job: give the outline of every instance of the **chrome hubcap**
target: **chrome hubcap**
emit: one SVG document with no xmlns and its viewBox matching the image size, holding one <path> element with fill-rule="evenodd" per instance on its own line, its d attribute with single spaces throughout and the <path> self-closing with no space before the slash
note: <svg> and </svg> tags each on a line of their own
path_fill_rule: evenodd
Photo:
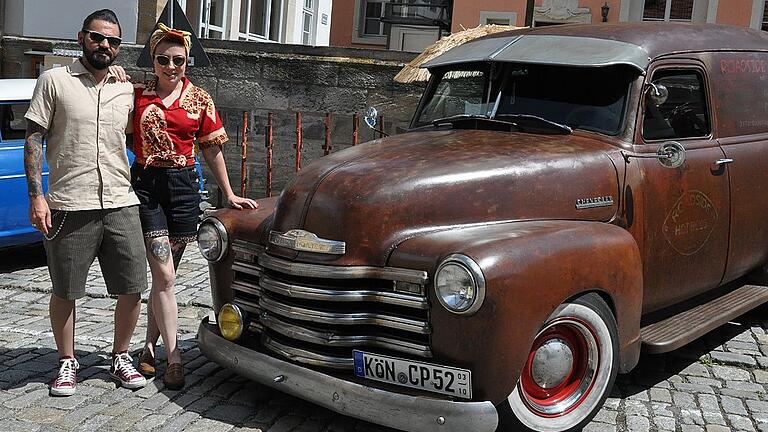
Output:
<svg viewBox="0 0 768 432">
<path fill-rule="evenodd" d="M 547 341 L 535 351 L 531 365 L 531 373 L 533 381 L 540 387 L 544 389 L 551 389 L 556 387 L 562 383 L 570 374 L 573 368 L 573 352 L 566 342 L 559 338 L 555 338 Z"/>
</svg>

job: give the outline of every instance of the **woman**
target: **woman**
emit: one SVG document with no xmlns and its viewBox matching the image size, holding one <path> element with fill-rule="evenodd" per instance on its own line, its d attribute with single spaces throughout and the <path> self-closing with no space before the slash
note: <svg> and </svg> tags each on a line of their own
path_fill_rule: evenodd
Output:
<svg viewBox="0 0 768 432">
<path fill-rule="evenodd" d="M 134 189 L 141 203 L 140 214 L 152 279 L 152 284 L 148 304 L 148 320 L 145 346 L 139 360 L 139 371 L 146 376 L 154 376 L 156 345 L 159 335 L 163 338 L 168 364 L 164 377 L 166 388 L 179 390 L 184 384 L 184 376 L 180 353 L 177 346 L 177 304 L 174 291 L 175 273 L 187 243 L 195 241 L 199 214 L 199 181 L 194 166 L 195 141 L 219 186 L 229 206 L 239 209 L 258 207 L 255 201 L 234 195 L 229 182 L 220 146 L 229 139 L 209 94 L 193 84 L 184 76 L 191 42 L 189 34 L 161 24 L 149 40 L 156 78 L 146 83 L 135 85 L 134 141 L 133 146 L 136 159 L 131 171 Z"/>
</svg>

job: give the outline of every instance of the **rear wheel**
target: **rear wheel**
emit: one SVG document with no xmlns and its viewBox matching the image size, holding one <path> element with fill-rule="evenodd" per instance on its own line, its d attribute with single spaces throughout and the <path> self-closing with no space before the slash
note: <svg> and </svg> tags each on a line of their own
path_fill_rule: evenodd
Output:
<svg viewBox="0 0 768 432">
<path fill-rule="evenodd" d="M 536 336 L 517 384 L 500 410 L 501 421 L 499 430 L 516 431 L 523 429 L 544 432 L 558 432 L 576 430 L 587 424 L 601 408 L 614 383 L 617 373 L 618 351 L 618 334 L 615 318 L 605 302 L 596 294 L 590 293 L 571 302 L 560 305 L 550 317 Z"/>
</svg>

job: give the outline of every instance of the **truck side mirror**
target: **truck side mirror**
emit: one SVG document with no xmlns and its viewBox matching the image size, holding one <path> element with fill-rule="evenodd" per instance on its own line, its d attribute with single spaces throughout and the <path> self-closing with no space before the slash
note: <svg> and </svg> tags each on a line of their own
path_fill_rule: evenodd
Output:
<svg viewBox="0 0 768 432">
<path fill-rule="evenodd" d="M 666 102 L 667 98 L 668 100 L 669 93 L 668 89 L 662 84 L 649 83 L 647 86 L 646 92 L 648 97 L 648 101 L 652 102 L 655 106 L 659 106 Z"/>
<path fill-rule="evenodd" d="M 374 107 L 369 107 L 366 112 L 365 117 L 364 115 L 364 120 L 367 126 L 372 129 L 376 130 L 378 115 L 377 109 Z"/>
</svg>

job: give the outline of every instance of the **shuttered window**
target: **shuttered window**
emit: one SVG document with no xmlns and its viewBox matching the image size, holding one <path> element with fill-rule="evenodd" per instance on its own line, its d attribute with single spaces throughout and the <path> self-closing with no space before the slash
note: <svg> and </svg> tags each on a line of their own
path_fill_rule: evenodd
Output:
<svg viewBox="0 0 768 432">
<path fill-rule="evenodd" d="M 766 1 L 764 7 L 764 11 L 762 21 L 762 30 L 767 31 L 768 31 L 768 1 Z"/>
</svg>

